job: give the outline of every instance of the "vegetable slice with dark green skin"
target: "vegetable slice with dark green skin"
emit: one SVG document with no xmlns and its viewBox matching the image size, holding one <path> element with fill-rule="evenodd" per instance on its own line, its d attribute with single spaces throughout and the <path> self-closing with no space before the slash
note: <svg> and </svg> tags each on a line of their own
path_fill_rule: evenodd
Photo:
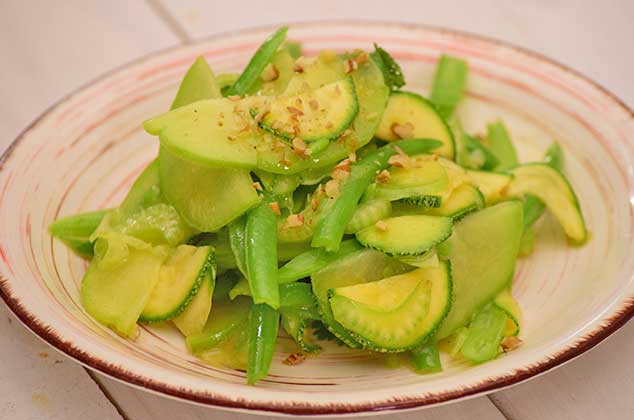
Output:
<svg viewBox="0 0 634 420">
<path fill-rule="evenodd" d="M 269 370 L 274 353 L 277 336 L 280 317 L 280 313 L 275 309 L 264 303 L 252 305 L 249 316 L 248 331 L 249 335 L 248 350 L 247 383 L 251 385 L 268 375 Z"/>
<path fill-rule="evenodd" d="M 209 270 L 198 291 L 184 311 L 172 320 L 174 324 L 185 337 L 202 331 L 208 319 L 212 306 L 212 298 L 215 287 L 215 273 Z"/>
<path fill-rule="evenodd" d="M 161 268 L 158 280 L 139 318 L 143 322 L 157 322 L 171 319 L 181 314 L 187 307 L 198 292 L 201 285 L 210 270 L 215 278 L 214 250 L 210 247 L 195 247 L 188 245 L 181 245 L 173 251 Z"/>
<path fill-rule="evenodd" d="M 346 328 L 351 331 L 352 335 L 372 350 L 383 352 L 399 352 L 418 347 L 434 333 L 450 309 L 452 300 L 451 269 L 448 262 L 442 262 L 438 268 L 420 268 L 410 272 L 373 282 L 338 288 L 331 291 L 330 305 L 335 319 Z"/>
<path fill-rule="evenodd" d="M 508 187 L 513 179 L 513 174 L 471 170 L 467 170 L 466 172 L 470 184 L 478 188 L 484 197 L 486 204 L 489 205 L 493 204 L 503 199 Z"/>
<path fill-rule="evenodd" d="M 438 348 L 436 343 L 427 343 L 410 350 L 410 355 L 414 368 L 417 373 L 434 373 L 442 371 L 442 367 Z"/>
<path fill-rule="evenodd" d="M 456 106 L 463 96 L 467 80 L 468 68 L 467 62 L 461 59 L 443 54 L 438 61 L 431 90 L 430 99 L 437 106 L 440 113 L 445 119 L 449 118 Z"/>
<path fill-rule="evenodd" d="M 454 300 L 452 308 L 437 334 L 435 339 L 439 340 L 447 337 L 469 322 L 472 315 L 495 297 L 503 288 L 508 286 L 512 280 L 523 227 L 522 212 L 522 204 L 517 201 L 508 201 L 473 213 L 454 225 L 452 237 L 445 242 L 452 265 Z"/>
<path fill-rule="evenodd" d="M 430 215 L 451 217 L 455 221 L 474 211 L 484 208 L 485 202 L 484 197 L 478 189 L 468 184 L 463 184 L 454 190 L 447 200 L 443 201 L 438 208 L 434 208 L 424 209 L 424 213 Z"/>
<path fill-rule="evenodd" d="M 55 237 L 59 239 L 81 257 L 90 259 L 93 255 L 93 245 L 90 238 L 94 231 L 97 229 L 105 215 L 112 210 L 99 210 L 97 211 L 82 213 L 58 219 L 49 226 L 49 232 Z"/>
<path fill-rule="evenodd" d="M 421 138 L 436 139 L 443 144 L 433 152 L 452 160 L 455 155 L 455 147 L 453 133 L 442 116 L 438 112 L 433 104 L 418 94 L 411 92 L 400 91 L 392 93 L 390 97 L 379 126 L 375 134 L 378 138 L 388 141 L 395 141 L 401 138 Z M 396 126 L 409 127 L 406 132 L 398 132 Z"/>
<path fill-rule="evenodd" d="M 507 288 L 500 292 L 495 298 L 493 302 L 498 308 L 505 312 L 508 318 L 506 324 L 504 332 L 504 336 L 516 336 L 520 333 L 521 315 L 521 310 L 518 303 L 512 295 L 510 288 Z"/>
<path fill-rule="evenodd" d="M 461 354 L 467 359 L 477 363 L 481 363 L 493 359 L 498 355 L 500 344 L 504 335 L 507 318 L 506 313 L 494 305 L 489 304 L 477 313 L 470 325 L 468 331 L 465 341 L 461 348 Z"/>
<path fill-rule="evenodd" d="M 311 285 L 307 283 L 293 283 L 291 284 L 285 284 L 280 286 L 281 314 L 281 322 L 284 329 L 294 340 L 303 351 L 309 353 L 315 353 L 320 351 L 321 347 L 311 341 L 311 337 L 307 328 L 316 320 L 320 320 L 320 315 L 317 308 L 315 295 L 313 295 Z"/>
<path fill-rule="evenodd" d="M 527 229 L 535 223 L 543 213 L 546 207 L 540 199 L 533 195 L 527 194 L 524 198 L 524 219 L 525 229 Z M 562 150 L 558 143 L 555 142 L 551 144 L 544 157 L 544 162 L 555 170 L 562 171 L 564 155 Z"/>
<path fill-rule="evenodd" d="M 381 221 L 381 226 L 373 225 L 363 229 L 355 234 L 357 239 L 364 246 L 378 250 L 392 256 L 417 255 L 423 254 L 450 236 L 452 231 L 452 219 L 448 217 L 423 215 L 410 215 L 386 218 Z"/>
<path fill-rule="evenodd" d="M 317 353 L 321 350 L 320 346 L 312 342 L 309 333 L 308 328 L 314 320 L 310 318 L 303 316 L 302 313 L 284 312 L 281 315 L 281 323 L 283 328 L 294 340 L 303 352 L 310 353 Z"/>
<path fill-rule="evenodd" d="M 176 96 L 170 108 L 175 109 L 199 100 L 207 99 L 221 96 L 220 88 L 211 69 L 203 57 L 199 56 L 186 73 L 182 81 Z"/>
<path fill-rule="evenodd" d="M 267 195 L 258 206 L 247 213 L 246 230 L 246 262 L 248 278 L 254 304 L 267 304 L 276 309 L 279 308 L 278 271 L 277 240 L 277 217 L 269 205 L 273 198 Z"/>
<path fill-rule="evenodd" d="M 374 179 L 376 173 L 386 166 L 390 157 L 397 153 L 397 146 L 404 152 L 411 155 L 424 153 L 438 145 L 438 141 L 422 139 L 412 139 L 391 143 L 371 153 L 351 166 L 350 175 L 340 188 L 340 194 L 334 201 L 328 213 L 317 223 L 311 245 L 315 247 L 322 247 L 331 252 L 337 251 L 347 225 L 350 221 L 361 197 L 366 189 Z"/>
<path fill-rule="evenodd" d="M 378 251 L 364 249 L 352 253 L 329 264 L 322 269 L 311 275 L 311 281 L 321 314 L 323 324 L 340 340 L 352 348 L 362 348 L 361 344 L 342 326 L 335 320 L 328 299 L 328 293 L 330 289 L 374 281 L 404 272 L 412 268 Z"/>
<path fill-rule="evenodd" d="M 388 52 L 375 43 L 374 45 L 375 51 L 370 54 L 371 57 L 381 70 L 386 84 L 390 89 L 392 91 L 397 90 L 406 84 L 403 73 L 399 65 Z"/>
<path fill-rule="evenodd" d="M 147 166 L 135 181 L 125 198 L 122 202 L 118 209 L 121 217 L 126 218 L 139 211 L 139 210 L 164 201 L 161 196 L 159 182 L 159 166 L 158 159 L 155 159 Z"/>
<path fill-rule="evenodd" d="M 345 230 L 345 234 L 353 234 L 369 226 L 373 225 L 378 221 L 384 218 L 389 217 L 392 211 L 392 206 L 390 200 L 379 199 L 375 199 L 359 204 Z"/>
<path fill-rule="evenodd" d="M 283 266 L 279 268 L 279 283 L 290 283 L 309 276 L 334 261 L 362 248 L 356 240 L 348 240 L 342 242 L 341 246 L 338 252 L 332 253 L 326 251 L 322 249 L 312 249 L 297 256 L 288 262 Z"/>
<path fill-rule="evenodd" d="M 546 164 L 536 163 L 522 165 L 512 170 L 513 179 L 509 185 L 507 193 L 508 197 L 521 197 L 526 194 L 531 194 L 539 198 L 553 214 L 563 228 L 567 236 L 574 242 L 578 244 L 584 243 L 587 238 L 587 231 L 583 215 L 576 194 L 563 174 Z"/>
<path fill-rule="evenodd" d="M 489 145 L 489 149 L 493 155 L 497 158 L 498 162 L 497 166 L 493 169 L 497 171 L 505 171 L 517 166 L 518 162 L 517 152 L 516 151 L 506 127 L 501 121 L 498 121 L 487 125 L 487 138 Z"/>
<path fill-rule="evenodd" d="M 231 249 L 235 258 L 236 266 L 246 279 L 247 275 L 246 252 L 247 245 L 246 240 L 246 216 L 242 216 L 228 225 L 228 235 Z"/>
<path fill-rule="evenodd" d="M 273 34 L 260 46 L 251 59 L 240 76 L 226 93 L 227 96 L 236 95 L 244 95 L 248 93 L 260 78 L 263 70 L 271 61 L 280 46 L 286 38 L 288 27 L 282 27 Z"/>
</svg>

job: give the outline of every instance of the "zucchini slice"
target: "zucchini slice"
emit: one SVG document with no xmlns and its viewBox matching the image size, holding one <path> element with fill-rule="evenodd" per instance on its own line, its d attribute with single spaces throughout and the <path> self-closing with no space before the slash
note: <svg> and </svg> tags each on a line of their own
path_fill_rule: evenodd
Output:
<svg viewBox="0 0 634 420">
<path fill-rule="evenodd" d="M 181 245 L 170 255 L 161 268 L 158 281 L 140 316 L 140 321 L 147 322 L 165 321 L 174 318 L 184 311 L 198 292 L 201 285 L 207 274 L 211 270 L 215 276 L 214 248 L 208 246 L 196 247 L 189 245 Z"/>
<path fill-rule="evenodd" d="M 436 268 L 439 266 L 440 262 L 438 255 L 435 249 L 430 250 L 430 251 L 420 255 L 414 256 L 404 256 L 398 257 L 398 260 L 404 263 L 415 267 L 422 268 Z"/>
<path fill-rule="evenodd" d="M 452 309 L 438 331 L 436 338 L 439 340 L 447 337 L 469 322 L 473 314 L 494 298 L 502 290 L 510 284 L 514 275 L 515 263 L 523 230 L 522 204 L 518 201 L 507 201 L 471 214 L 455 225 L 452 236 L 446 243 L 452 267 L 454 298 Z"/>
<path fill-rule="evenodd" d="M 209 316 L 212 306 L 212 298 L 215 287 L 215 275 L 214 270 L 208 270 L 205 279 L 203 280 L 199 290 L 193 298 L 191 302 L 179 316 L 175 317 L 172 321 L 185 337 L 187 336 L 201 332 L 205 325 Z"/>
<path fill-rule="evenodd" d="M 199 56 L 188 70 L 184 77 L 170 109 L 175 109 L 203 99 L 216 98 L 221 97 L 220 87 L 213 72 L 204 58 L 205 57 Z"/>
<path fill-rule="evenodd" d="M 505 173 L 500 173 L 471 170 L 467 170 L 466 172 L 469 183 L 478 188 L 484 197 L 486 204 L 490 205 L 500 201 L 507 195 L 507 191 L 513 178 L 513 175 Z"/>
<path fill-rule="evenodd" d="M 485 204 L 485 200 L 483 194 L 476 188 L 468 184 L 463 184 L 454 190 L 447 200 L 443 201 L 438 208 L 433 208 L 425 209 L 425 214 L 450 217 L 455 221 L 463 217 L 467 214 L 483 208 Z"/>
<path fill-rule="evenodd" d="M 505 312 L 508 318 L 506 322 L 504 333 L 505 336 L 516 336 L 520 333 L 521 311 L 520 306 L 512 294 L 509 287 L 500 292 L 494 299 L 494 304 L 500 309 Z"/>
<path fill-rule="evenodd" d="M 407 126 L 410 133 L 405 138 L 426 138 L 438 140 L 444 144 L 434 152 L 449 159 L 453 159 L 455 154 L 455 145 L 452 132 L 444 119 L 433 104 L 418 94 L 411 92 L 400 91 L 391 94 L 376 134 L 378 138 L 388 141 L 393 141 L 403 138 L 396 134 L 398 131 L 397 126 Z"/>
<path fill-rule="evenodd" d="M 425 253 L 437 244 L 444 241 L 452 234 L 452 218 L 423 215 L 411 215 L 388 218 L 381 220 L 382 226 L 370 226 L 356 233 L 357 240 L 364 246 L 378 250 L 392 256 L 413 255 L 419 255 Z"/>
<path fill-rule="evenodd" d="M 448 262 L 442 262 L 438 268 L 420 268 L 410 272 L 373 282 L 334 289 L 331 293 L 330 303 L 335 319 L 368 347 L 373 350 L 384 352 L 398 352 L 411 349 L 421 344 L 432 335 L 448 312 L 451 305 L 451 270 Z"/>
<path fill-rule="evenodd" d="M 354 83 L 352 77 L 347 77 L 341 80 L 313 90 L 305 91 L 296 95 L 282 96 L 271 101 L 268 112 L 255 108 L 250 112 L 255 117 L 261 112 L 267 112 L 258 124 L 262 129 L 286 140 L 292 140 L 298 137 L 309 143 L 321 140 L 330 140 L 338 138 L 348 127 L 357 114 L 359 108 Z"/>
<path fill-rule="evenodd" d="M 359 204 L 348 225 L 346 226 L 345 233 L 352 234 L 372 225 L 378 221 L 389 216 L 390 216 L 392 210 L 391 201 L 380 199 L 375 200 L 372 200 Z"/>
<path fill-rule="evenodd" d="M 508 188 L 507 194 L 512 197 L 519 197 L 525 194 L 531 194 L 539 198 L 553 214 L 563 228 L 567 236 L 578 245 L 584 243 L 587 238 L 587 231 L 583 215 L 576 194 L 563 174 L 546 164 L 538 163 L 532 163 L 517 167 L 512 172 L 514 177 Z"/>
<path fill-rule="evenodd" d="M 328 299 L 328 293 L 330 289 L 374 281 L 407 271 L 410 267 L 378 251 L 364 249 L 352 253 L 328 265 L 311 276 L 311 282 L 321 315 L 323 324 L 339 339 L 351 348 L 362 348 L 361 344 L 343 327 L 335 320 Z"/>
<path fill-rule="evenodd" d="M 176 209 L 186 222 L 197 229 L 206 232 L 216 231 L 230 222 L 254 206 L 260 201 L 248 171 L 234 168 L 215 168 L 199 165 L 181 158 L 162 146 L 159 152 L 159 167 L 161 192 L 165 197 Z"/>
</svg>

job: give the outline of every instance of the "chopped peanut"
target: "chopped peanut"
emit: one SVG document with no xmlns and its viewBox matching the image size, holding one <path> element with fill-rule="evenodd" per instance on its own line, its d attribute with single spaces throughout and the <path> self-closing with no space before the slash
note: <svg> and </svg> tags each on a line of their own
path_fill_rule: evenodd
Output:
<svg viewBox="0 0 634 420">
<path fill-rule="evenodd" d="M 515 349 L 521 345 L 522 344 L 522 340 L 515 336 L 508 336 L 503 339 L 501 343 L 501 346 L 504 352 L 509 352 Z"/>
<path fill-rule="evenodd" d="M 310 64 L 310 60 L 305 57 L 301 56 L 295 61 L 294 66 L 294 72 L 299 73 L 303 73 L 306 67 Z"/>
<path fill-rule="evenodd" d="M 345 72 L 346 74 L 350 73 L 354 71 L 358 68 L 358 63 L 355 61 L 351 59 L 347 59 L 346 61 L 345 59 L 344 66 Z"/>
<path fill-rule="evenodd" d="M 276 202 L 273 202 L 269 203 L 269 206 L 274 213 L 278 216 L 282 215 L 281 214 L 281 211 L 278 203 Z"/>
<path fill-rule="evenodd" d="M 346 180 L 350 175 L 350 171 L 342 168 L 335 168 L 335 169 L 332 174 L 333 181 L 334 180 L 336 180 L 341 182 Z"/>
<path fill-rule="evenodd" d="M 279 71 L 277 67 L 272 63 L 269 63 L 263 70 L 261 75 L 261 79 L 265 82 L 270 82 L 278 79 L 279 75 Z"/>
<path fill-rule="evenodd" d="M 253 182 L 253 188 L 259 191 L 262 191 L 263 190 L 262 186 L 260 182 Z"/>
<path fill-rule="evenodd" d="M 297 116 L 303 116 L 304 114 L 301 110 L 295 107 L 291 106 L 286 106 L 287 109 L 292 115 Z"/>
<path fill-rule="evenodd" d="M 254 121 L 257 123 L 261 122 L 264 117 L 270 112 L 270 107 L 267 105 L 262 108 L 254 118 Z"/>
<path fill-rule="evenodd" d="M 339 188 L 340 184 L 338 180 L 332 179 L 326 183 L 325 188 L 325 192 L 328 197 L 333 198 L 339 195 Z"/>
<path fill-rule="evenodd" d="M 403 155 L 399 154 L 398 155 L 394 155 L 389 158 L 388 163 L 394 167 L 403 168 L 409 167 L 411 163 L 410 159 L 407 155 Z"/>
<path fill-rule="evenodd" d="M 304 216 L 300 214 L 293 214 L 288 216 L 284 224 L 284 228 L 288 228 L 299 227 L 304 225 Z"/>
<path fill-rule="evenodd" d="M 412 138 L 414 131 L 414 125 L 408 122 L 404 124 L 393 123 L 390 128 L 393 134 L 399 138 L 402 139 Z"/>
<path fill-rule="evenodd" d="M 389 171 L 384 169 L 377 175 L 376 180 L 379 183 L 385 184 L 385 183 L 389 182 L 390 178 L 391 175 Z"/>
<path fill-rule="evenodd" d="M 383 231 L 387 231 L 388 229 L 388 225 L 385 221 L 381 220 L 380 220 L 375 223 L 375 226 L 378 230 Z"/>
<path fill-rule="evenodd" d="M 351 159 L 345 159 L 341 161 L 335 166 L 335 169 L 338 169 L 350 172 Z"/>
<path fill-rule="evenodd" d="M 369 57 L 369 55 L 367 52 L 363 51 L 361 52 L 360 52 L 356 58 L 356 63 L 360 65 L 363 64 L 368 61 Z"/>
<path fill-rule="evenodd" d="M 303 158 L 310 156 L 311 151 L 307 146 L 305 142 L 301 138 L 297 137 L 295 138 L 294 138 L 292 142 L 293 152 L 297 155 Z"/>
<path fill-rule="evenodd" d="M 319 102 L 317 100 L 313 99 L 312 98 L 309 102 L 309 104 L 310 108 L 314 110 L 318 110 L 319 106 Z"/>
<path fill-rule="evenodd" d="M 291 366 L 297 365 L 305 361 L 305 355 L 301 353 L 292 353 L 282 362 L 286 365 Z"/>
<path fill-rule="evenodd" d="M 311 200 L 311 209 L 314 211 L 316 211 L 319 205 L 319 201 L 316 197 L 312 197 Z"/>
</svg>

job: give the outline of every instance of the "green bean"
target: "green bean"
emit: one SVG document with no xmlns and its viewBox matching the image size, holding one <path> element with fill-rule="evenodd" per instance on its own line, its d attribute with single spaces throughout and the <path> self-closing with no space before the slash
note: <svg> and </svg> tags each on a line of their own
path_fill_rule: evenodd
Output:
<svg viewBox="0 0 634 420">
<path fill-rule="evenodd" d="M 248 334 L 249 332 L 248 353 L 247 378 L 247 384 L 254 384 L 259 380 L 267 376 L 271 363 L 273 357 L 278 330 L 280 315 L 278 311 L 266 304 L 260 303 L 252 306 L 249 318 Z"/>
<path fill-rule="evenodd" d="M 471 168 L 480 170 L 492 170 L 499 165 L 499 160 L 486 146 L 476 139 L 466 133 L 462 133 L 462 139 L 465 152 L 469 154 L 470 166 Z M 478 154 L 482 162 L 473 162 Z"/>
<path fill-rule="evenodd" d="M 339 251 L 334 253 L 328 252 L 323 249 L 312 249 L 297 256 L 283 266 L 279 270 L 279 283 L 291 283 L 309 276 L 332 262 L 350 253 L 362 248 L 356 240 L 342 241 Z"/>
<path fill-rule="evenodd" d="M 340 193 L 335 199 L 329 212 L 322 217 L 317 223 L 311 245 L 316 248 L 322 247 L 327 251 L 334 252 L 338 250 L 346 227 L 350 221 L 357 207 L 358 202 L 367 188 L 372 182 L 378 171 L 387 166 L 389 157 L 397 153 L 397 146 L 407 154 L 418 154 L 428 152 L 439 145 L 439 141 L 426 139 L 412 139 L 410 140 L 403 140 L 386 145 L 368 155 L 351 166 L 350 177 L 340 186 Z"/>
<path fill-rule="evenodd" d="M 495 169 L 497 171 L 502 171 L 510 169 L 518 165 L 518 160 L 517 153 L 510 137 L 508 131 L 502 121 L 498 121 L 487 125 L 487 138 L 489 142 L 489 149 L 499 162 Z"/>
<path fill-rule="evenodd" d="M 466 61 L 453 57 L 445 55 L 441 55 L 437 65 L 430 96 L 431 101 L 437 106 L 442 116 L 447 119 L 450 117 L 454 109 L 462 97 L 465 89 L 468 71 L 468 66 Z"/>
<path fill-rule="evenodd" d="M 410 353 L 411 359 L 413 363 L 415 371 L 421 373 L 430 373 L 443 371 L 442 370 L 439 353 L 436 343 L 427 343 L 411 350 Z"/>
<path fill-rule="evenodd" d="M 284 27 L 279 29 L 262 44 L 255 53 L 240 76 L 226 93 L 226 96 L 237 95 L 244 95 L 248 93 L 256 82 L 258 81 L 263 70 L 268 65 L 282 43 L 285 39 L 288 28 Z"/>
<path fill-rule="evenodd" d="M 229 224 L 228 229 L 230 246 L 236 262 L 237 267 L 242 274 L 246 277 L 247 275 L 246 260 L 246 217 L 242 216 Z"/>
<path fill-rule="evenodd" d="M 254 303 L 258 304 L 265 303 L 276 309 L 279 308 L 278 269 L 277 230 L 277 217 L 269 205 L 272 201 L 271 196 L 267 195 L 264 200 L 247 214 L 246 227 L 246 261 L 247 275 Z"/>
<path fill-rule="evenodd" d="M 498 353 L 500 344 L 503 337 L 507 319 L 506 313 L 494 305 L 491 303 L 478 312 L 469 326 L 467 336 L 461 349 L 462 355 L 469 360 L 478 363 L 484 362 L 492 359 L 496 357 Z"/>
<path fill-rule="evenodd" d="M 74 215 L 62 218 L 57 220 L 49 226 L 49 232 L 54 236 L 61 239 L 67 238 L 80 239 L 89 238 L 99 225 L 104 217 L 110 210 L 98 210 Z"/>
</svg>

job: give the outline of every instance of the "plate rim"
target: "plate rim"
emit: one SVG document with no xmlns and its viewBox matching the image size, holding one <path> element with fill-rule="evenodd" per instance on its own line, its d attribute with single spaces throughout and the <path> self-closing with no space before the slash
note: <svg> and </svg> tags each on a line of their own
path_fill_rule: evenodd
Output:
<svg viewBox="0 0 634 420">
<path fill-rule="evenodd" d="M 634 296 L 622 296 L 619 308 L 612 309 L 610 316 L 572 343 L 567 345 L 557 352 L 549 354 L 535 364 L 517 369 L 514 374 L 490 377 L 472 386 L 423 395 L 356 403 L 330 403 L 326 405 L 302 402 L 251 401 L 247 399 L 231 399 L 224 395 L 183 390 L 168 384 L 132 372 L 94 356 L 60 337 L 54 328 L 36 317 L 12 293 L 9 279 L 0 272 L 0 296 L 10 310 L 27 329 L 60 352 L 84 366 L 119 381 L 137 388 L 180 400 L 207 406 L 244 411 L 255 414 L 310 415 L 315 416 L 391 412 L 432 406 L 490 393 L 525 381 L 547 372 L 568 362 L 596 346 L 634 318 Z M 153 58 L 210 41 L 274 29 L 280 26 L 299 27 L 319 24 L 394 27 L 402 29 L 421 30 L 478 40 L 515 51 L 562 70 L 596 89 L 630 117 L 634 120 L 634 109 L 629 107 L 622 99 L 601 84 L 580 72 L 543 54 L 507 41 L 483 35 L 436 25 L 385 20 L 333 19 L 305 20 L 254 26 L 226 31 L 154 51 L 114 67 L 76 88 L 49 106 L 21 131 L 5 150 L 0 158 L 0 172 L 11 157 L 15 149 L 23 139 L 57 108 L 81 92 L 120 71 Z"/>
</svg>

